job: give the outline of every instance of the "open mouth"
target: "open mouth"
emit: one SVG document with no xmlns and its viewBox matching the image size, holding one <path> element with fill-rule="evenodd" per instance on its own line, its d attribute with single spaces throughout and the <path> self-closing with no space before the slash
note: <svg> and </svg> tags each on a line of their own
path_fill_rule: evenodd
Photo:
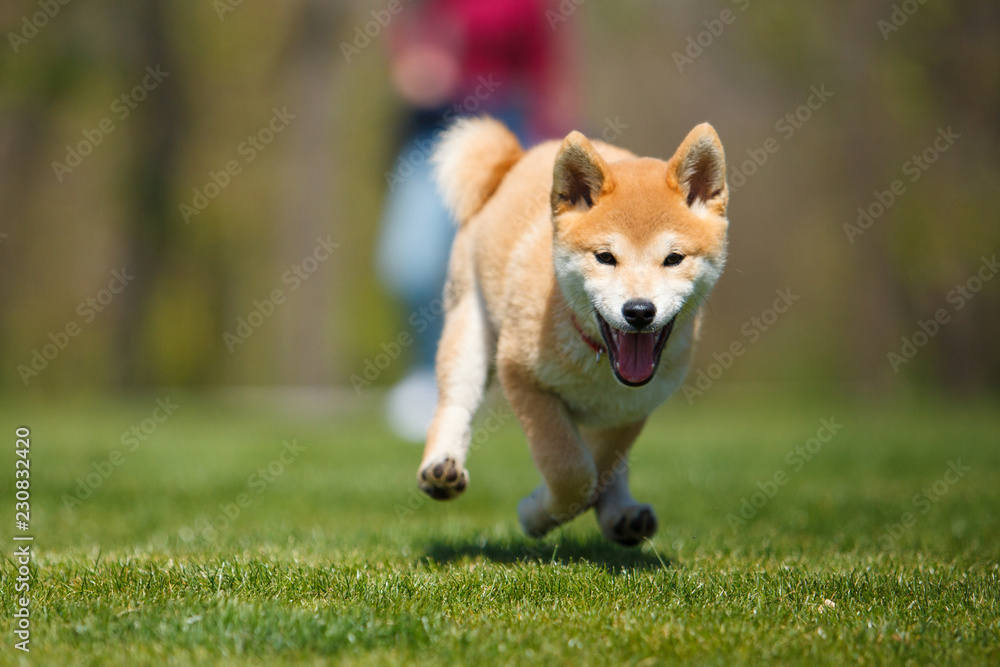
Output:
<svg viewBox="0 0 1000 667">
<path fill-rule="evenodd" d="M 626 332 L 610 326 L 600 314 L 596 313 L 600 330 L 609 354 L 611 365 L 617 379 L 623 384 L 634 387 L 642 386 L 650 381 L 655 373 L 664 347 L 672 331 L 676 316 L 660 329 L 655 331 Z"/>
</svg>

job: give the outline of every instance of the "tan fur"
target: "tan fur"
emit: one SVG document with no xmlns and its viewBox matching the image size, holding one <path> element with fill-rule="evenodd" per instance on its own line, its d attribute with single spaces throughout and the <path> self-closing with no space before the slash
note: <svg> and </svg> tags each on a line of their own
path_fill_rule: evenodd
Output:
<svg viewBox="0 0 1000 667">
<path fill-rule="evenodd" d="M 441 500 L 461 494 L 469 480 L 464 465 L 469 443 L 471 422 L 493 368 L 525 433 L 544 483 L 520 503 L 518 513 L 526 533 L 538 536 L 594 506 L 605 537 L 630 545 L 656 532 L 655 513 L 632 499 L 627 486 L 627 453 L 648 415 L 680 385 L 686 373 L 702 304 L 720 274 L 725 260 L 728 200 L 722 144 L 709 124 L 694 128 L 669 161 L 637 157 L 627 151 L 571 133 L 563 142 L 546 142 L 522 154 L 509 132 L 494 120 L 465 121 L 448 134 L 437 156 L 439 186 L 462 224 L 457 235 L 449 269 L 449 302 L 437 365 L 440 397 L 417 480 L 423 490 Z M 623 301 L 644 298 L 656 306 L 656 331 L 674 321 L 654 375 L 641 386 L 626 386 L 584 341 L 572 322 L 574 317 L 590 340 L 602 341 L 599 319 L 624 332 Z M 595 253 L 612 251 L 618 262 L 613 268 L 595 260 Z M 664 257 L 673 251 L 685 256 L 677 266 L 664 266 Z"/>
</svg>

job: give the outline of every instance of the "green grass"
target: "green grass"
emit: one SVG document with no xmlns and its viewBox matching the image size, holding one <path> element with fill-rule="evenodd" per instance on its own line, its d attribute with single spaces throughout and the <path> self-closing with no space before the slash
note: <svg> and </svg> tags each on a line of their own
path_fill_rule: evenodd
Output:
<svg viewBox="0 0 1000 667">
<path fill-rule="evenodd" d="M 515 502 L 539 481 L 513 418 L 470 456 L 470 489 L 457 502 L 436 503 L 414 493 L 414 475 L 421 449 L 395 440 L 379 422 L 375 397 L 326 412 L 307 411 L 298 402 L 233 402 L 197 395 L 173 394 L 179 409 L 133 452 L 126 453 L 120 435 L 152 413 L 156 396 L 128 401 L 81 400 L 2 404 L 0 478 L 8 517 L 0 589 L 3 593 L 1 664 L 16 664 L 23 655 L 13 649 L 13 430 L 19 424 L 32 428 L 32 529 L 36 567 L 32 588 L 31 664 L 183 664 L 400 663 L 677 664 L 999 663 L 1000 597 L 1000 408 L 994 403 L 944 405 L 933 401 L 880 405 L 798 395 L 768 398 L 768 389 L 730 395 L 721 386 L 692 407 L 679 396 L 657 414 L 634 450 L 633 490 L 658 510 L 661 529 L 653 542 L 631 551 L 603 542 L 589 513 L 538 544 L 523 538 L 516 523 Z M 121 465 L 73 510 L 63 500 L 115 448 L 124 452 Z M 795 454 L 830 416 L 844 427 L 796 472 Z M 780 470 L 788 479 L 742 526 L 730 517 Z M 281 454 L 283 440 L 294 440 L 306 449 L 264 486 L 250 477 Z M 204 523 L 246 493 L 245 504 L 229 527 Z M 959 459 L 969 469 L 953 483 L 939 482 Z"/>
</svg>

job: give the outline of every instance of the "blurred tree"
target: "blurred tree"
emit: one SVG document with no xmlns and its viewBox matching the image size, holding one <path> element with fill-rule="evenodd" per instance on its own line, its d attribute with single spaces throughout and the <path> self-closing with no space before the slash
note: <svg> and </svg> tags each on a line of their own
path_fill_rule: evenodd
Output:
<svg viewBox="0 0 1000 667">
<path fill-rule="evenodd" d="M 129 153 L 122 166 L 122 197 L 125 202 L 125 265 L 135 272 L 135 279 L 120 295 L 121 303 L 117 313 L 118 343 L 115 347 L 117 382 L 125 384 L 161 382 L 162 370 L 150 362 L 151 350 L 146 328 L 157 289 L 167 289 L 174 276 L 168 261 L 175 258 L 174 249 L 183 230 L 183 220 L 177 216 L 174 198 L 179 152 L 183 147 L 189 113 L 175 42 L 182 36 L 172 28 L 168 14 L 169 3 L 164 0 L 149 0 L 137 3 L 121 0 L 114 8 L 124 47 L 119 52 L 123 58 L 116 69 L 122 70 L 121 81 L 128 82 L 143 80 L 146 67 L 152 66 L 168 74 L 135 110 Z M 202 289 L 213 290 L 213 285 L 204 285 Z"/>
<path fill-rule="evenodd" d="M 78 305 L 106 285 L 111 269 L 134 267 L 137 279 L 29 383 L 34 386 L 95 388 L 144 384 L 342 383 L 406 326 L 378 291 L 370 261 L 395 115 L 378 29 L 348 63 L 339 44 L 356 39 L 385 3 L 307 0 L 261 5 L 229 3 L 222 14 L 210 3 L 108 0 L 67 4 L 32 32 L 27 26 L 39 10 L 35 0 L 0 4 L 0 225 L 0 357 L 3 388 L 24 390 L 17 368 L 79 316 Z M 730 267 L 712 300 L 701 358 L 745 338 L 741 328 L 789 284 L 803 300 L 727 373 L 725 380 L 848 381 L 889 390 L 906 383 L 951 389 L 1000 390 L 1000 280 L 987 280 L 959 311 L 947 296 L 1000 250 L 1000 4 L 987 0 L 908 4 L 897 0 L 775 4 L 720 0 L 705 4 L 588 3 L 573 7 L 584 20 L 584 95 L 590 105 L 589 131 L 598 134 L 612 122 L 622 131 L 615 141 L 645 154 L 668 156 L 692 123 L 711 119 L 723 136 L 732 171 L 774 131 L 774 122 L 801 104 L 810 86 L 826 82 L 836 95 L 734 195 Z M 240 157 L 236 147 L 282 104 L 297 117 L 280 139 L 189 222 L 178 211 L 220 166 Z M 325 236 L 343 247 L 237 350 L 229 351 L 221 338 Z M 147 64 L 171 73 L 72 173 L 59 179 L 52 166 L 109 112 L 108 104 L 141 80 Z M 897 376 L 885 358 L 941 307 L 951 318 Z M 908 188 L 853 245 L 842 230 L 894 180 L 903 178 Z M 902 174 L 903 164 L 950 125 L 962 137 L 916 182 Z M 680 72 L 672 56 L 698 38 L 709 45 Z M 735 19 L 714 36 L 707 25 L 730 9 Z M 10 36 L 32 33 L 14 49 Z"/>
<path fill-rule="evenodd" d="M 323 0 L 306 0 L 299 8 L 282 57 L 281 76 L 283 92 L 295 117 L 287 131 L 287 146 L 279 173 L 282 194 L 276 219 L 276 249 L 283 271 L 313 255 L 319 239 L 329 239 L 336 244 L 343 243 L 337 228 L 347 222 L 338 214 L 334 151 L 341 138 L 335 134 L 331 121 L 335 116 L 334 81 L 340 56 L 337 39 L 346 21 L 345 6 Z M 344 364 L 339 358 L 343 352 L 334 342 L 335 332 L 328 315 L 329 310 L 337 306 L 334 292 L 352 289 L 342 281 L 335 268 L 343 259 L 337 254 L 323 263 L 316 276 L 302 282 L 295 295 L 283 309 L 278 347 L 278 380 L 287 383 L 322 384 L 343 377 Z"/>
</svg>

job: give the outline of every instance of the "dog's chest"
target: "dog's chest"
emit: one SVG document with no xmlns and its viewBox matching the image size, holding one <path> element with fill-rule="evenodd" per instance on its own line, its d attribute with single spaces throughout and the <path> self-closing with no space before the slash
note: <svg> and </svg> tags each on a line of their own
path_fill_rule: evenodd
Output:
<svg viewBox="0 0 1000 667">
<path fill-rule="evenodd" d="M 611 427 L 633 423 L 646 417 L 670 396 L 682 382 L 684 375 L 683 369 L 673 369 L 664 363 L 649 383 L 641 387 L 626 387 L 615 379 L 606 354 L 598 361 L 595 354 L 583 358 L 570 360 L 566 359 L 541 364 L 538 370 L 539 379 L 563 400 L 575 421 L 580 424 L 595 427 Z"/>
</svg>

